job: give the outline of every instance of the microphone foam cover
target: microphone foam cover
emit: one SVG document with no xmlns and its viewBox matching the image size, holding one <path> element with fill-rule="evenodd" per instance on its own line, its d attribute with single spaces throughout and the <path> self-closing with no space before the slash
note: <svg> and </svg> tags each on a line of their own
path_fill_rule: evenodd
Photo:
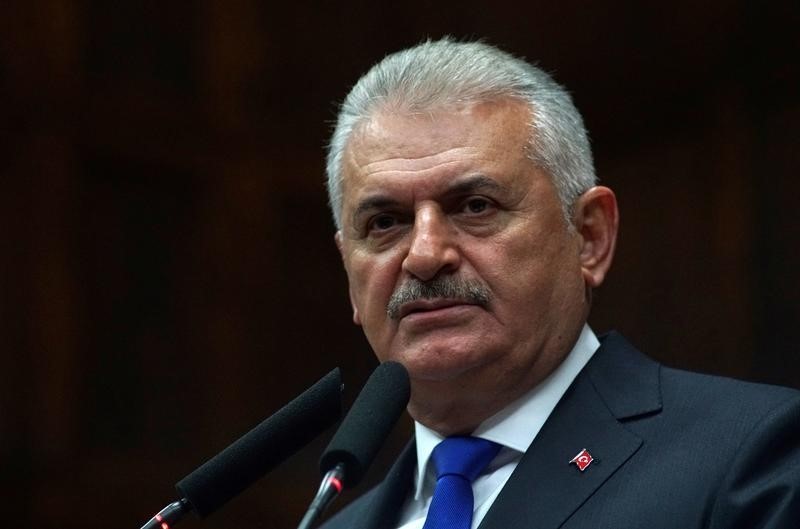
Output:
<svg viewBox="0 0 800 529">
<path fill-rule="evenodd" d="M 181 496 L 189 502 L 193 510 L 201 517 L 207 516 L 311 441 L 341 417 L 341 393 L 342 387 L 340 370 L 336 368 L 295 399 L 177 483 L 176 488 Z"/>
<path fill-rule="evenodd" d="M 359 395 L 320 459 L 320 469 L 323 475 L 341 463 L 345 465 L 343 486 L 349 488 L 358 484 L 408 403 L 410 395 L 410 383 L 407 371 L 401 364 L 394 362 L 386 362 L 378 366 L 367 381 Z"/>
</svg>

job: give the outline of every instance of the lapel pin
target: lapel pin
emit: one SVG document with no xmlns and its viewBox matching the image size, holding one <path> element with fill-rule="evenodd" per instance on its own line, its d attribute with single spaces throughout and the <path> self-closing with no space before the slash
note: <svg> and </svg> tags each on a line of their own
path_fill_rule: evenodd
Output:
<svg viewBox="0 0 800 529">
<path fill-rule="evenodd" d="M 575 464 L 582 473 L 587 468 L 591 464 L 594 459 L 588 451 L 588 450 L 584 448 L 568 463 Z"/>
</svg>

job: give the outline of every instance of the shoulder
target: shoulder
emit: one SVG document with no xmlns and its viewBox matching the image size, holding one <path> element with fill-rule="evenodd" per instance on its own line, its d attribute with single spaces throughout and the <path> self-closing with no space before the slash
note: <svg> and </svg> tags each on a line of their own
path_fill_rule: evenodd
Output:
<svg viewBox="0 0 800 529">
<path fill-rule="evenodd" d="M 609 396 L 610 402 L 617 406 L 626 403 L 626 399 L 638 401 L 648 397 L 653 401 L 652 405 L 666 413 L 683 413 L 721 420 L 725 418 L 739 422 L 745 418 L 758 418 L 783 405 L 797 402 L 800 397 L 800 391 L 790 388 L 750 382 L 723 377 L 692 372 L 664 366 L 641 353 L 618 333 L 612 332 L 602 337 L 602 346 L 590 363 L 590 376 L 602 394 Z"/>
<path fill-rule="evenodd" d="M 790 388 L 750 382 L 724 377 L 690 372 L 672 368 L 661 367 L 661 389 L 664 402 L 677 409 L 691 409 L 697 411 L 707 410 L 716 414 L 733 417 L 761 416 L 785 404 L 796 403 L 800 397 L 800 391 Z"/>
<path fill-rule="evenodd" d="M 723 377 L 695 373 L 669 368 L 661 368 L 661 391 L 663 402 L 663 414 L 668 423 L 679 426 L 681 431 L 695 439 L 697 448 L 703 447 L 709 451 L 722 451 L 727 448 L 731 464 L 744 459 L 750 454 L 758 454 L 762 457 L 772 458 L 772 448 L 788 440 L 794 445 L 788 447 L 800 456 L 800 391 L 789 388 L 749 382 Z"/>
<path fill-rule="evenodd" d="M 754 383 L 665 367 L 643 355 L 618 334 L 604 336 L 602 347 L 587 367 L 587 375 L 599 397 L 627 430 L 640 438 L 643 444 L 630 463 L 618 471 L 620 487 L 637 490 L 637 500 L 646 505 L 651 504 L 641 498 L 651 495 L 662 496 L 667 489 L 677 504 L 696 505 L 692 513 L 705 519 L 704 527 L 742 527 L 783 528 L 794 527 L 800 516 L 800 390 Z M 656 504 L 661 500 L 653 498 L 652 503 Z"/>
<path fill-rule="evenodd" d="M 800 452 L 800 391 L 788 388 L 748 382 L 723 377 L 701 374 L 665 367 L 643 355 L 618 334 L 610 334 L 603 337 L 601 348 L 587 367 L 587 375 L 606 406 L 629 430 L 645 441 L 644 451 L 662 458 L 668 454 L 677 461 L 693 466 L 712 467 L 720 480 L 732 461 L 742 457 L 746 451 L 756 452 L 763 449 L 765 440 L 776 437 L 793 440 Z"/>
<path fill-rule="evenodd" d="M 789 388 L 747 382 L 721 377 L 702 375 L 664 368 L 662 374 L 665 416 L 673 409 L 672 417 L 680 417 L 678 424 L 686 424 L 682 431 L 691 436 L 692 448 L 698 456 L 697 465 L 718 469 L 717 479 L 712 480 L 716 487 L 709 515 L 714 527 L 748 527 L 783 528 L 794 527 L 800 516 L 800 392 Z"/>
</svg>

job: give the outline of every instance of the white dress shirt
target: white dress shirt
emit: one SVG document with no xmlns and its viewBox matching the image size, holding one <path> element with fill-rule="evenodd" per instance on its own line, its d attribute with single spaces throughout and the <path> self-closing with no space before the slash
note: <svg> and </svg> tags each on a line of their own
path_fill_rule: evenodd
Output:
<svg viewBox="0 0 800 529">
<path fill-rule="evenodd" d="M 588 325 L 585 325 L 573 349 L 561 364 L 544 380 L 525 395 L 479 425 L 472 435 L 498 443 L 503 447 L 486 469 L 472 484 L 474 499 L 473 529 L 478 526 L 526 451 L 569 386 L 600 345 L 597 338 Z M 433 449 L 444 437 L 415 421 L 417 460 L 415 487 L 405 502 L 399 521 L 398 529 L 422 529 L 436 483 L 436 474 L 432 464 L 428 464 Z"/>
</svg>

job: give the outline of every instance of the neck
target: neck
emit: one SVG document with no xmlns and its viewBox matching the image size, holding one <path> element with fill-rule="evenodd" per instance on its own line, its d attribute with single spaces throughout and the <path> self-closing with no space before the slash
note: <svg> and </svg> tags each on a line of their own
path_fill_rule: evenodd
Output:
<svg viewBox="0 0 800 529">
<path fill-rule="evenodd" d="M 471 434 L 478 426 L 526 393 L 534 385 L 520 385 L 500 395 L 488 395 L 477 391 L 453 392 L 447 384 L 426 382 L 419 383 L 412 381 L 412 397 L 407 410 L 413 419 L 443 436 L 464 435 Z M 460 398 L 451 396 L 458 394 Z"/>
</svg>

